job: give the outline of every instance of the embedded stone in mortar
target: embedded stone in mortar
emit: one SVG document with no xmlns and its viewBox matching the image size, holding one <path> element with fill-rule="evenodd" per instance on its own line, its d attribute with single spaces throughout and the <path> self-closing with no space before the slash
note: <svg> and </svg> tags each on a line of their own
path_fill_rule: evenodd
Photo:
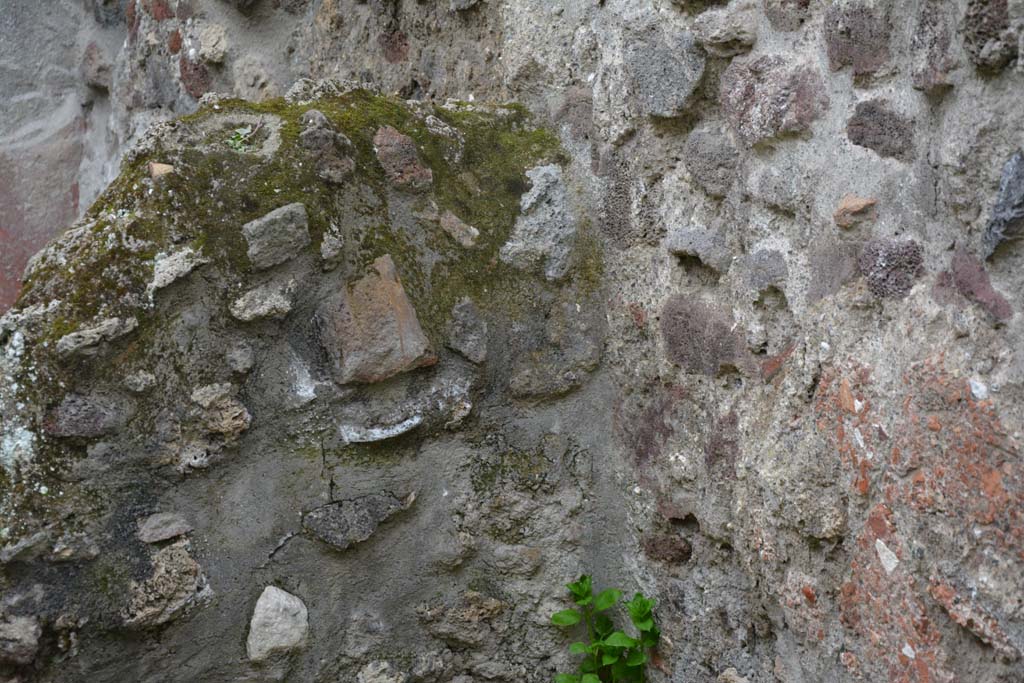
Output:
<svg viewBox="0 0 1024 683">
<path fill-rule="evenodd" d="M 154 261 L 153 277 L 146 291 L 151 300 L 156 291 L 166 287 L 187 275 L 199 266 L 209 263 L 210 259 L 197 254 L 192 248 L 186 248 L 170 254 L 159 254 Z"/>
<path fill-rule="evenodd" d="M 286 282 L 273 282 L 261 285 L 245 293 L 234 301 L 229 308 L 231 314 L 235 319 L 245 322 L 266 318 L 282 319 L 292 310 L 292 301 L 298 285 L 294 279 Z"/>
<path fill-rule="evenodd" d="M 98 345 L 104 341 L 112 341 L 128 334 L 138 327 L 137 319 L 133 317 L 123 319 L 114 317 L 102 320 L 94 326 L 71 333 L 61 338 L 57 343 L 57 353 L 63 356 L 68 356 L 73 354 L 92 355 L 96 353 Z"/>
<path fill-rule="evenodd" d="M 982 239 L 984 258 L 990 258 L 997 247 L 1004 241 L 1018 238 L 1024 228 L 1024 153 L 1018 149 L 1004 165 L 1001 175 L 998 194 Z"/>
<path fill-rule="evenodd" d="M 307 609 L 303 601 L 296 596 L 274 586 L 267 586 L 258 599 L 251 618 L 249 632 L 246 642 L 247 657 L 253 662 L 262 662 L 277 654 L 285 654 L 305 646 L 309 630 Z"/>
<path fill-rule="evenodd" d="M 811 64 L 797 61 L 778 55 L 764 55 L 743 61 L 734 60 L 723 74 L 720 86 L 720 101 L 733 129 L 748 147 L 783 135 L 802 133 L 829 108 L 829 100 L 820 74 Z"/>
<path fill-rule="evenodd" d="M 142 542 L 150 544 L 168 540 L 184 535 L 192 531 L 192 526 L 180 515 L 176 513 L 156 513 L 138 521 L 138 529 L 137 536 Z"/>
<path fill-rule="evenodd" d="M 300 203 L 293 203 L 274 210 L 264 216 L 244 225 L 242 230 L 248 245 L 247 254 L 255 269 L 263 270 L 288 261 L 310 244 L 307 213 L 304 205 Z"/>
<path fill-rule="evenodd" d="M 303 515 L 303 528 L 317 539 L 339 550 L 344 550 L 369 538 L 383 522 L 399 512 L 409 509 L 415 501 L 417 495 L 413 493 L 401 498 L 387 494 L 372 494 L 352 499 L 335 502 L 322 506 Z"/>
<path fill-rule="evenodd" d="M 420 160 L 415 141 L 410 137 L 401 133 L 391 126 L 382 126 L 373 137 L 373 144 L 378 159 L 390 183 L 398 188 L 416 192 L 428 189 L 434 180 L 431 169 L 423 165 Z"/>
<path fill-rule="evenodd" d="M 555 165 L 546 165 L 527 170 L 526 175 L 532 182 L 532 187 L 520 200 L 521 210 L 509 239 L 500 251 L 500 259 L 524 270 L 542 266 L 546 278 L 554 280 L 563 277 L 568 271 L 571 251 L 576 231 L 576 223 L 571 213 L 561 167 Z"/>
<path fill-rule="evenodd" d="M 395 264 L 389 254 L 374 260 L 372 269 L 365 277 L 343 288 L 321 306 L 316 315 L 323 346 L 331 361 L 334 378 L 340 384 L 355 382 L 367 383 L 378 382 L 400 373 L 433 364 L 437 361 L 399 278 Z"/>
</svg>

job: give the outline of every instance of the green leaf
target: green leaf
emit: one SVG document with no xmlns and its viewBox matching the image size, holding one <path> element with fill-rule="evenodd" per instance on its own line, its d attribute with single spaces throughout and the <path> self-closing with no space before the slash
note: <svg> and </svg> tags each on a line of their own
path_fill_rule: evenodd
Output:
<svg viewBox="0 0 1024 683">
<path fill-rule="evenodd" d="M 651 648 L 657 646 L 660 639 L 660 629 L 653 627 L 653 628 L 641 634 L 641 642 L 644 647 Z"/>
<path fill-rule="evenodd" d="M 594 623 L 594 630 L 599 637 L 603 638 L 614 631 L 614 623 L 608 616 L 602 614 L 595 616 Z"/>
<path fill-rule="evenodd" d="M 626 659 L 626 664 L 629 666 L 634 667 L 643 665 L 647 660 L 647 655 L 641 650 L 633 650 Z"/>
<path fill-rule="evenodd" d="M 579 676 L 567 674 L 557 674 L 554 679 L 554 683 L 580 683 L 580 679 Z"/>
<path fill-rule="evenodd" d="M 624 661 L 620 660 L 611 667 L 611 672 L 614 680 L 617 681 L 629 682 L 642 680 L 640 676 L 642 669 L 628 667 Z"/>
<path fill-rule="evenodd" d="M 592 595 L 592 580 L 590 576 L 584 574 L 575 582 L 571 583 L 566 586 L 572 595 L 577 598 L 583 598 Z"/>
<path fill-rule="evenodd" d="M 558 612 L 552 615 L 551 621 L 554 625 L 561 626 L 572 626 L 579 623 L 581 619 L 581 615 L 576 610 L 571 609 Z"/>
<path fill-rule="evenodd" d="M 576 655 L 588 653 L 589 650 L 587 644 L 580 642 L 574 642 L 569 646 L 569 650 L 571 654 L 576 654 Z"/>
<path fill-rule="evenodd" d="M 621 631 L 616 631 L 604 639 L 603 643 L 607 646 L 628 648 L 635 647 L 639 642 Z"/>
<path fill-rule="evenodd" d="M 649 616 L 647 618 L 639 620 L 637 619 L 633 619 L 633 622 L 636 628 L 641 631 L 648 631 L 654 628 L 654 622 L 653 617 Z"/>
<path fill-rule="evenodd" d="M 602 666 L 607 666 L 612 664 L 618 661 L 620 657 L 620 653 L 618 652 L 606 651 L 602 657 Z"/>
<path fill-rule="evenodd" d="M 619 590 L 611 588 L 601 592 L 596 596 L 594 604 L 597 611 L 603 611 L 608 609 L 614 605 L 621 598 L 622 594 Z"/>
<path fill-rule="evenodd" d="M 633 599 L 626 603 L 627 608 L 631 617 L 634 621 L 639 620 L 643 620 L 649 616 L 655 604 L 654 601 L 646 598 L 641 593 L 636 593 Z"/>
<path fill-rule="evenodd" d="M 580 665 L 580 671 L 586 673 L 592 673 L 597 672 L 598 668 L 598 664 L 594 657 L 586 657 Z"/>
<path fill-rule="evenodd" d="M 596 675 L 592 673 L 588 673 L 583 676 L 580 683 L 601 683 L 600 678 Z"/>
</svg>

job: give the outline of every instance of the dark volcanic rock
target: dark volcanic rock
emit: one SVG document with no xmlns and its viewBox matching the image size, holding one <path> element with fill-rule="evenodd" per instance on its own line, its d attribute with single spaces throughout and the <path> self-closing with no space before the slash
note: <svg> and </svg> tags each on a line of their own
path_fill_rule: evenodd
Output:
<svg viewBox="0 0 1024 683">
<path fill-rule="evenodd" d="M 717 127 L 705 126 L 693 130 L 687 139 L 684 151 L 684 161 L 693 178 L 709 195 L 719 197 L 727 193 L 732 183 L 740 157 L 739 151 L 726 132 Z"/>
<path fill-rule="evenodd" d="M 869 3 L 862 0 L 840 0 L 829 5 L 825 16 L 824 31 L 830 67 L 834 71 L 851 65 L 855 78 L 875 74 L 890 61 L 890 23 L 888 13 L 884 7 L 877 7 L 878 3 Z"/>
<path fill-rule="evenodd" d="M 316 538 L 341 551 L 369 538 L 383 522 L 395 514 L 410 507 L 415 500 L 415 493 L 401 499 L 387 494 L 372 494 L 358 498 L 332 503 L 315 509 L 303 515 L 303 528 Z"/>
<path fill-rule="evenodd" d="M 894 158 L 906 162 L 911 161 L 914 156 L 914 121 L 903 116 L 891 109 L 887 102 L 879 99 L 858 103 L 854 114 L 847 123 L 847 137 L 856 145 L 870 149 L 884 157 Z"/>
<path fill-rule="evenodd" d="M 1005 67 L 1017 56 L 1018 46 L 1016 33 L 1011 30 L 1008 6 L 1008 0 L 970 0 L 961 30 L 965 48 L 971 60 L 980 70 L 997 71 Z"/>
<path fill-rule="evenodd" d="M 98 394 L 81 395 L 77 394 L 68 394 L 55 409 L 51 410 L 44 424 L 45 431 L 52 436 L 65 437 L 95 438 L 113 433 L 124 427 L 132 413 L 121 401 L 109 396 Z"/>
<path fill-rule="evenodd" d="M 864 276 L 872 293 L 881 298 L 903 298 L 908 294 L 917 278 L 924 273 L 923 258 L 923 250 L 920 245 L 912 241 L 886 240 L 880 239 L 870 241 L 865 244 L 858 259 L 858 267 L 860 274 Z"/>
<path fill-rule="evenodd" d="M 1018 238 L 1024 225 L 1024 154 L 1019 149 L 1005 164 L 1001 175 L 999 192 L 982 240 L 984 257 L 989 258 L 999 245 L 1006 240 Z"/>
</svg>

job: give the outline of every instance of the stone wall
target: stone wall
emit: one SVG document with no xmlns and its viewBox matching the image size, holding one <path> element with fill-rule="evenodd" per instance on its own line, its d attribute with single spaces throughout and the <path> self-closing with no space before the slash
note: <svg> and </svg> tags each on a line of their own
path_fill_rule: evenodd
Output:
<svg viewBox="0 0 1024 683">
<path fill-rule="evenodd" d="M 568 662 L 566 635 L 545 623 L 577 573 L 655 596 L 663 637 L 650 679 L 677 682 L 1016 681 L 1024 677 L 1024 469 L 1018 443 L 1024 423 L 1019 234 L 1024 216 L 1020 47 L 1024 6 L 1014 0 L 615 0 L 571 1 L 139 0 L 92 7 L 125 34 L 123 46 L 109 53 L 108 160 L 137 141 L 118 178 L 84 218 L 33 262 L 22 299 L 0 323 L 0 433 L 3 439 L 0 658 L 12 680 L 171 680 L 544 681 Z M 202 114 L 143 133 L 152 120 L 194 111 L 205 94 Z"/>
</svg>

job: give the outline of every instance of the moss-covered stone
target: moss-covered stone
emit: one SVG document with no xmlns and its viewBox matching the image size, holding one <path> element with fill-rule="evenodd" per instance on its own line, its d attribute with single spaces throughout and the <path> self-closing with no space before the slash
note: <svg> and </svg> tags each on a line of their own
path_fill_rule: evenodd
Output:
<svg viewBox="0 0 1024 683">
<path fill-rule="evenodd" d="M 14 312 L 37 306 L 50 307 L 30 331 L 19 398 L 26 405 L 37 440 L 33 463 L 15 477 L 0 471 L 0 515 L 18 522 L 3 524 L 10 543 L 40 527 L 61 528 L 70 511 L 103 509 L 106 499 L 70 474 L 76 461 L 83 459 L 87 443 L 70 443 L 45 436 L 46 413 L 76 384 L 99 383 L 148 359 L 164 326 L 166 313 L 147 291 L 157 256 L 190 247 L 210 262 L 203 266 L 213 282 L 245 283 L 254 277 L 240 226 L 286 204 L 299 201 L 307 207 L 312 243 L 304 257 L 318 262 L 321 243 L 328 229 L 345 231 L 344 277 L 357 277 L 376 257 L 391 254 L 425 332 L 435 347 L 441 349 L 453 305 L 470 296 L 484 314 L 514 320 L 529 312 L 558 285 L 515 270 L 497 257 L 515 224 L 522 194 L 528 189 L 527 169 L 541 164 L 564 163 L 565 157 L 554 134 L 531 127 L 529 113 L 519 106 L 413 105 L 361 89 L 310 104 L 297 104 L 281 99 L 255 104 L 223 99 L 164 127 L 126 161 L 122 172 L 76 225 L 40 255 L 31 269 Z M 350 140 L 356 169 L 344 188 L 322 181 L 300 139 L 303 114 L 313 107 L 322 112 L 333 127 Z M 414 139 L 420 160 L 433 173 L 432 191 L 421 197 L 406 196 L 389 186 L 374 149 L 373 136 L 384 125 Z M 69 362 L 55 354 L 59 339 L 107 317 L 135 317 L 139 328 L 109 346 L 101 364 L 89 358 Z M 590 289 L 600 280 L 600 253 L 596 242 L 583 230 L 572 278 Z M 481 233 L 475 247 L 467 249 L 446 234 L 437 221 L 422 216 L 449 211 Z M 333 455 L 341 461 L 379 460 L 402 450 L 400 441 L 383 445 L 349 445 Z M 156 428 L 156 408 L 143 399 L 129 431 L 142 433 Z M 262 130 L 241 144 L 229 142 L 236 119 Z M 153 180 L 148 171 L 151 162 L 173 165 L 174 171 Z M 279 142 L 271 154 L 260 151 L 272 136 Z"/>
</svg>

